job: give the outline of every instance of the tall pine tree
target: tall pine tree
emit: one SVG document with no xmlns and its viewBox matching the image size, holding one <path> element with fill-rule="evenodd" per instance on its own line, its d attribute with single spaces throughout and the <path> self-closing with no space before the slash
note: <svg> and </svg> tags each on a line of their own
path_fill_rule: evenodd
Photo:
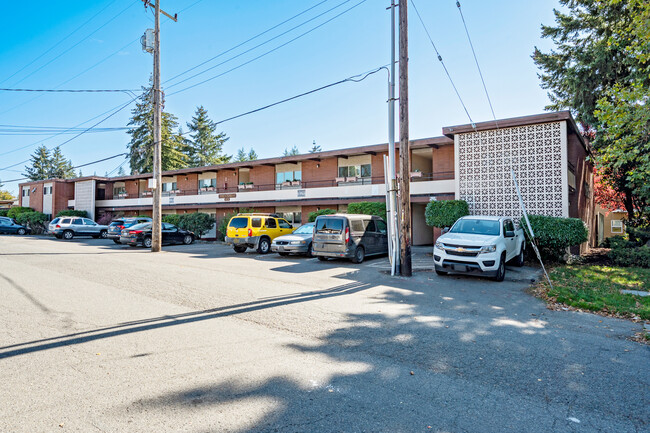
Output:
<svg viewBox="0 0 650 433">
<path fill-rule="evenodd" d="M 55 178 L 62 179 L 66 179 L 75 177 L 73 166 L 71 160 L 66 160 L 61 151 L 59 147 L 56 147 L 53 152 L 50 160 L 51 172 L 50 177 Z"/>
<path fill-rule="evenodd" d="M 223 154 L 223 145 L 228 139 L 224 132 L 216 133 L 217 125 L 208 116 L 207 111 L 203 106 L 199 106 L 196 111 L 190 123 L 186 123 L 189 130 L 191 139 L 187 140 L 188 154 L 190 161 L 190 166 L 196 167 L 221 164 L 229 162 L 231 157 Z"/>
<path fill-rule="evenodd" d="M 143 88 L 145 95 L 136 105 L 132 112 L 132 118 L 128 124 L 131 128 L 127 131 L 132 139 L 128 145 L 131 171 L 133 173 L 151 173 L 153 169 L 153 116 L 154 112 L 151 80 L 148 88 Z M 161 129 L 162 137 L 161 160 L 162 170 L 172 170 L 188 167 L 188 158 L 185 152 L 185 141 L 183 137 L 173 131 L 178 125 L 177 117 L 172 114 L 163 111 Z"/>
<path fill-rule="evenodd" d="M 31 165 L 25 167 L 25 171 L 23 175 L 32 181 L 36 181 L 50 178 L 51 167 L 50 152 L 44 145 L 41 145 L 34 153 L 31 157 Z"/>
</svg>

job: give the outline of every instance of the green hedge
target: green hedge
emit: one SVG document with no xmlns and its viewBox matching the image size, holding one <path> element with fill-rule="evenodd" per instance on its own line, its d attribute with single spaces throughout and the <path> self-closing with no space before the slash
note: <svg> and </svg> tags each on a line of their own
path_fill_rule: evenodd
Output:
<svg viewBox="0 0 650 433">
<path fill-rule="evenodd" d="M 87 211 L 83 210 L 62 210 L 56 214 L 56 217 L 62 217 L 66 216 L 73 217 L 77 217 L 88 218 L 88 214 Z"/>
<path fill-rule="evenodd" d="M 352 214 L 361 214 L 378 216 L 386 220 L 386 204 L 383 202 L 357 202 L 353 203 L 350 203 L 347 208 L 347 213 Z"/>
<path fill-rule="evenodd" d="M 542 258 L 553 261 L 562 261 L 568 247 L 576 246 L 588 240 L 588 231 L 583 221 L 577 218 L 565 218 L 537 215 L 529 215 L 529 220 L 537 241 Z M 520 221 L 529 238 L 531 238 L 524 220 Z"/>
<path fill-rule="evenodd" d="M 31 229 L 33 234 L 39 234 L 43 233 L 47 231 L 47 223 L 49 222 L 49 218 L 44 214 L 40 212 L 30 211 L 32 212 L 23 212 L 17 215 L 16 220 L 19 224 L 23 225 Z"/>
<path fill-rule="evenodd" d="M 8 212 L 9 209 L 0 209 L 0 216 L 6 217 L 7 216 Z"/>
<path fill-rule="evenodd" d="M 336 214 L 337 212 L 336 210 L 328 209 L 320 209 L 320 210 L 309 213 L 308 218 L 308 222 L 314 222 L 318 216 L 323 215 L 327 215 Z"/>
<path fill-rule="evenodd" d="M 161 216 L 162 221 L 176 226 L 180 228 L 194 232 L 199 238 L 207 233 L 213 226 L 216 220 L 208 214 L 199 212 L 195 213 L 183 214 L 170 214 Z"/>
<path fill-rule="evenodd" d="M 650 247 L 642 246 L 640 247 L 635 247 L 631 248 L 623 247 L 611 248 L 609 255 L 615 265 L 626 267 L 633 267 L 650 268 Z"/>
<path fill-rule="evenodd" d="M 167 215 L 162 215 L 161 219 L 163 223 L 164 222 L 175 225 L 175 226 L 180 227 L 180 223 L 182 215 L 174 214 L 165 214 Z"/>
<path fill-rule="evenodd" d="M 427 205 L 425 211 L 425 216 L 427 225 L 440 228 L 450 227 L 460 218 L 469 214 L 469 210 L 467 202 L 463 200 L 441 200 L 439 201 L 430 201 Z"/>
<path fill-rule="evenodd" d="M 31 208 L 29 207 L 14 207 L 10 208 L 7 214 L 7 217 L 11 218 L 16 219 L 19 214 L 27 212 L 31 212 L 35 211 Z"/>
</svg>

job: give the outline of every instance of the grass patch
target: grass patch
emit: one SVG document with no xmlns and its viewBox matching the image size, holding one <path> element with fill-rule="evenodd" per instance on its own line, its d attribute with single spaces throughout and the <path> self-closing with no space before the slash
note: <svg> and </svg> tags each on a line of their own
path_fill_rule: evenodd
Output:
<svg viewBox="0 0 650 433">
<path fill-rule="evenodd" d="M 552 270 L 550 276 L 554 287 L 553 291 L 545 284 L 545 297 L 550 301 L 563 304 L 580 309 L 605 313 L 621 317 L 631 318 L 638 317 L 644 320 L 650 320 L 650 297 L 619 293 L 622 289 L 646 291 L 650 288 L 650 269 L 614 267 L 610 266 L 568 265 L 558 267 Z"/>
</svg>

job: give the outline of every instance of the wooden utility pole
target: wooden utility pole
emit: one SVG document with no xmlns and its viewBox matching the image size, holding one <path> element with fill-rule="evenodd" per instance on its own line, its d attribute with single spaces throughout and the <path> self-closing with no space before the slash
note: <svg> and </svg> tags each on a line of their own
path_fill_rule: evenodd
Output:
<svg viewBox="0 0 650 433">
<path fill-rule="evenodd" d="M 409 278 L 412 274 L 411 253 L 411 215 L 410 192 L 410 156 L 408 102 L 408 29 L 407 8 L 408 0 L 400 0 L 399 5 L 399 106 L 400 140 L 399 154 L 400 166 L 399 190 L 400 200 L 400 274 Z"/>
<path fill-rule="evenodd" d="M 154 46 L 153 55 L 154 59 L 153 70 L 153 86 L 152 90 L 154 99 L 154 112 L 153 127 L 154 131 L 153 144 L 154 149 L 153 154 L 153 195 L 152 226 L 152 239 L 151 252 L 160 252 L 162 239 L 161 230 L 161 194 L 162 196 L 161 155 L 162 137 L 161 133 L 162 113 L 162 93 L 160 79 L 160 16 L 161 12 L 175 22 L 177 21 L 177 15 L 172 16 L 160 9 L 160 0 L 157 0 L 154 6 L 155 14 Z M 150 0 L 142 0 L 146 6 L 150 4 Z"/>
</svg>

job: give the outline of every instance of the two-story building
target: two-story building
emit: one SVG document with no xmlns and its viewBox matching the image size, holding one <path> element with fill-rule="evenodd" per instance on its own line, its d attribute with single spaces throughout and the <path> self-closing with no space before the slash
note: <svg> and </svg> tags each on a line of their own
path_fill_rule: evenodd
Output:
<svg viewBox="0 0 650 433">
<path fill-rule="evenodd" d="M 443 128 L 443 136 L 411 141 L 410 181 L 413 245 L 431 244 L 438 233 L 425 224 L 424 211 L 429 200 L 466 199 L 473 214 L 504 215 L 519 218 L 521 213 L 511 173 L 515 173 L 529 213 L 581 218 L 593 228 L 592 165 L 588 162 L 589 146 L 582 137 L 569 112 L 556 112 L 475 124 Z M 162 214 L 201 212 L 209 213 L 217 220 L 229 213 L 244 209 L 281 214 L 295 225 L 306 222 L 310 212 L 325 208 L 346 212 L 348 203 L 360 201 L 385 201 L 384 155 L 389 151 L 386 143 L 316 153 L 169 171 L 162 173 Z M 151 173 L 109 178 L 95 176 L 64 180 L 55 179 L 21 184 L 21 204 L 52 215 L 66 208 L 86 210 L 93 219 L 108 213 L 114 216 L 151 215 L 152 204 Z"/>
</svg>

